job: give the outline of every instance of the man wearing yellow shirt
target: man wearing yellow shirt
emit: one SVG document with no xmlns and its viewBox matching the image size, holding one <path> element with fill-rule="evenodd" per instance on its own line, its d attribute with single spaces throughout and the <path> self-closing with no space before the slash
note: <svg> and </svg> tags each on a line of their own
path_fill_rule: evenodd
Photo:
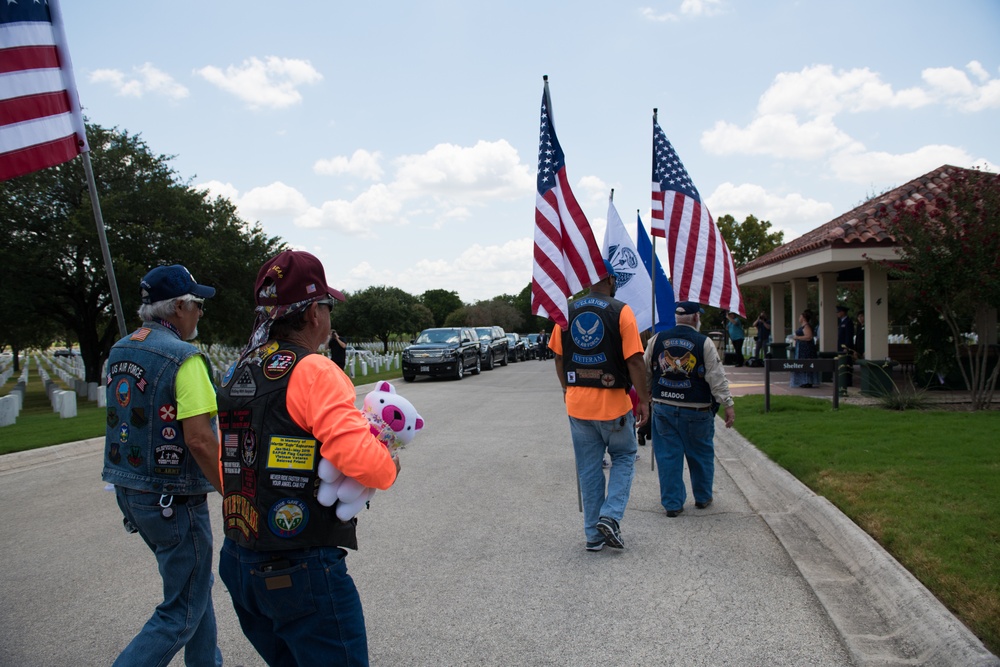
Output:
<svg viewBox="0 0 1000 667">
<path fill-rule="evenodd" d="M 618 549 L 625 548 L 620 526 L 630 494 L 637 448 L 636 427 L 645 424 L 649 416 L 649 392 L 646 384 L 643 351 L 634 314 L 629 306 L 614 298 L 616 277 L 611 263 L 604 261 L 609 276 L 591 287 L 588 294 L 569 304 L 569 330 L 565 332 L 556 324 L 549 341 L 567 409 L 584 511 L 584 527 L 587 551 L 600 551 L 605 545 Z M 634 418 L 628 388 L 634 386 L 639 396 L 638 419 Z M 602 465 L 606 451 L 612 460 L 606 484 Z"/>
</svg>

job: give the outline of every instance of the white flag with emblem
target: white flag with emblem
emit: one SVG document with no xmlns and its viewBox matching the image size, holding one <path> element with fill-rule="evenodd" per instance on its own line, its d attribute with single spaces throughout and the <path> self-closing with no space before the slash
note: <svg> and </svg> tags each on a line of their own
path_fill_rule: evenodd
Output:
<svg viewBox="0 0 1000 667">
<path fill-rule="evenodd" d="M 613 200 L 609 200 L 609 206 L 606 231 L 603 246 L 603 254 L 612 265 L 616 274 L 617 289 L 615 298 L 628 304 L 634 313 L 640 333 L 652 327 L 652 284 L 648 273 L 641 261 L 634 242 L 629 235 L 613 204 Z"/>
</svg>

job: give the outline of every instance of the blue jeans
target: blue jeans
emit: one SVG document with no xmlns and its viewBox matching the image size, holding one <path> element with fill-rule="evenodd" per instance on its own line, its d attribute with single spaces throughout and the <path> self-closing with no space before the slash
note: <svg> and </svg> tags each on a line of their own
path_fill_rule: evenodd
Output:
<svg viewBox="0 0 1000 667">
<path fill-rule="evenodd" d="M 227 538 L 224 542 L 220 556 L 219 574 L 229 591 L 244 634 L 270 667 L 318 665 L 368 666 L 367 636 L 360 598 L 353 580 L 347 572 L 346 550 L 336 547 L 316 547 L 297 550 L 258 552 L 246 548 Z"/>
<path fill-rule="evenodd" d="M 587 542 L 595 542 L 603 539 L 596 526 L 600 517 L 609 517 L 621 522 L 628 502 L 633 478 L 637 443 L 633 413 L 629 412 L 619 418 L 612 420 L 587 420 L 569 417 L 570 427 L 584 511 L 584 526 Z M 610 455 L 611 464 L 606 487 L 604 473 L 602 465 L 605 451 Z"/>
<path fill-rule="evenodd" d="M 684 458 L 687 460 L 693 493 L 696 502 L 706 502 L 712 499 L 714 472 L 714 446 L 715 414 L 710 410 L 700 411 L 654 402 L 652 436 L 653 450 L 657 465 L 661 494 L 661 503 L 666 510 L 678 510 L 683 508 L 686 498 L 686 491 L 683 478 Z"/>
<path fill-rule="evenodd" d="M 206 498 L 194 496 L 185 504 L 172 504 L 173 514 L 170 518 L 163 518 L 159 494 L 142 492 L 116 485 L 117 502 L 125 518 L 137 531 L 155 555 L 163 587 L 164 599 L 141 630 L 114 662 L 116 666 L 166 666 L 180 649 L 184 648 L 185 664 L 189 666 L 222 666 L 222 657 L 217 645 L 217 629 L 211 593 L 214 578 L 212 574 L 212 533 L 208 506 Z"/>
</svg>

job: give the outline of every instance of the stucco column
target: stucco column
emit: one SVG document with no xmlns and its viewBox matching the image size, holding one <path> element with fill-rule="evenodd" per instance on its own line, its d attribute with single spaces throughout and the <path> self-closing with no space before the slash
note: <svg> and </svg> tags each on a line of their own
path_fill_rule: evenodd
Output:
<svg viewBox="0 0 1000 667">
<path fill-rule="evenodd" d="M 786 334 L 785 291 L 786 283 L 772 283 L 770 287 L 771 293 L 771 311 L 770 315 L 771 323 L 771 338 L 772 342 L 784 342 Z"/>
<path fill-rule="evenodd" d="M 986 308 L 977 314 L 975 325 L 979 344 L 996 345 L 998 340 L 997 329 L 997 309 L 993 308 Z"/>
<path fill-rule="evenodd" d="M 819 333 L 820 351 L 827 352 L 835 352 L 837 348 L 837 333 L 838 323 L 836 315 L 836 299 L 837 273 L 826 272 L 819 274 Z"/>
<path fill-rule="evenodd" d="M 874 262 L 869 261 L 863 266 L 864 276 L 865 339 L 865 358 L 869 360 L 884 360 L 888 355 L 888 305 L 887 290 L 888 282 L 887 273 L 882 266 Z"/>
</svg>

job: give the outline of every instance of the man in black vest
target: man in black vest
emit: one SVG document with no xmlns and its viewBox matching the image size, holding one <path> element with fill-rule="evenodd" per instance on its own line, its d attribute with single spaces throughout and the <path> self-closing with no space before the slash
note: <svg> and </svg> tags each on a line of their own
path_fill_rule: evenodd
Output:
<svg viewBox="0 0 1000 667">
<path fill-rule="evenodd" d="M 400 464 L 372 434 L 367 421 L 355 405 L 356 392 L 351 381 L 332 360 L 316 352 L 331 336 L 330 311 L 343 294 L 327 285 L 321 262 L 308 252 L 285 251 L 263 264 L 255 285 L 256 317 L 254 332 L 239 359 L 227 372 L 219 392 L 219 422 L 222 438 L 223 514 L 225 537 L 218 572 L 229 591 L 244 634 L 269 665 L 337 664 L 368 665 L 367 638 L 360 598 L 346 567 L 344 548 L 357 549 L 356 517 L 342 523 L 336 516 L 337 505 L 326 507 L 317 501 L 319 459 L 324 458 L 345 475 L 370 488 L 387 489 L 395 482 Z"/>
<path fill-rule="evenodd" d="M 684 459 L 687 460 L 696 507 L 703 510 L 713 503 L 715 403 L 725 406 L 725 427 L 731 428 L 735 419 L 733 401 L 718 352 L 712 340 L 699 332 L 703 310 L 696 302 L 680 302 L 675 305 L 676 326 L 655 335 L 649 341 L 644 356 L 647 379 L 653 402 L 653 450 L 658 469 L 662 504 L 669 518 L 677 517 L 683 510 L 686 494 L 683 476 Z"/>
<path fill-rule="evenodd" d="M 844 305 L 838 305 L 836 309 L 838 320 L 838 337 L 837 352 L 842 354 L 847 353 L 854 348 L 855 342 L 855 337 L 854 324 L 849 315 L 848 308 Z"/>
<path fill-rule="evenodd" d="M 562 386 L 571 432 L 584 512 L 584 526 L 587 551 L 600 551 L 605 545 L 618 549 L 625 547 L 619 526 L 629 498 L 637 450 L 636 429 L 648 420 L 649 398 L 644 379 L 642 348 L 634 315 L 629 306 L 613 298 L 616 278 L 612 266 L 605 260 L 608 277 L 591 286 L 588 294 L 569 305 L 569 330 L 565 332 L 556 324 L 548 345 L 554 354 L 557 375 Z M 638 421 L 633 415 L 628 388 L 634 384 L 639 395 Z M 606 486 L 602 466 L 606 450 L 612 460 Z"/>
</svg>

